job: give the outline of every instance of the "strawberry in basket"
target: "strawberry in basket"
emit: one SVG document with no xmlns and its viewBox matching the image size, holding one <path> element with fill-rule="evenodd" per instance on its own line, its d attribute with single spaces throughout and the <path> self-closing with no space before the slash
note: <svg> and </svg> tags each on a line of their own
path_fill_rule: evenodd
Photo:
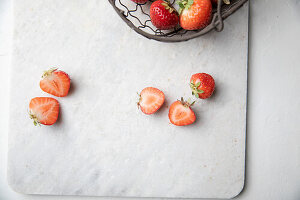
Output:
<svg viewBox="0 0 300 200">
<path fill-rule="evenodd" d="M 212 15 L 212 5 L 211 0 L 182 0 L 177 2 L 180 8 L 180 24 L 183 29 L 189 30 L 193 30 L 202 29 L 206 27 L 210 23 Z"/>
<path fill-rule="evenodd" d="M 175 28 L 179 21 L 179 17 L 178 13 L 168 1 L 160 0 L 156 0 L 158 1 L 153 2 L 150 8 L 150 16 L 152 24 L 157 28 L 161 30 L 166 30 L 170 29 Z"/>
</svg>

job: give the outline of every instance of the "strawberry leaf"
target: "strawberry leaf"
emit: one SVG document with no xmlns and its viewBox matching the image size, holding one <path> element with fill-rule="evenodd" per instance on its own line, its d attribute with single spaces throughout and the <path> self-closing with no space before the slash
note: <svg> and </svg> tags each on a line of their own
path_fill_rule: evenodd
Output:
<svg viewBox="0 0 300 200">
<path fill-rule="evenodd" d="M 162 5 L 166 8 L 165 9 L 169 11 L 169 13 L 171 13 L 175 10 L 170 6 L 170 4 L 166 2 L 160 4 Z"/>
<path fill-rule="evenodd" d="M 175 2 L 179 5 L 179 12 L 178 10 L 179 14 L 181 14 L 181 13 L 185 7 L 183 3 L 181 2 L 183 1 L 179 1 Z"/>
<path fill-rule="evenodd" d="M 203 90 L 197 89 L 197 93 L 201 94 L 205 92 Z"/>
<path fill-rule="evenodd" d="M 180 8 L 184 9 L 185 8 L 184 4 L 180 1 L 177 1 L 178 4 Z"/>
<path fill-rule="evenodd" d="M 192 91 L 192 95 L 195 95 L 195 97 L 199 98 L 199 94 L 205 93 L 204 92 L 204 91 L 200 89 L 197 88 L 200 86 L 201 82 L 199 82 L 196 84 L 195 85 L 192 81 L 190 84 L 190 87 Z"/>
<path fill-rule="evenodd" d="M 185 8 L 188 9 L 193 5 L 194 1 L 195 0 L 188 0 L 187 4 L 186 4 Z"/>
</svg>

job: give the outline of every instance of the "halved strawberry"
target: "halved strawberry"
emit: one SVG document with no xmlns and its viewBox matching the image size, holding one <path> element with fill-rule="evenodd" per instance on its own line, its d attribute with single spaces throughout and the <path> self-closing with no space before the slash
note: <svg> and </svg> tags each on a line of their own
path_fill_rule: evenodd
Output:
<svg viewBox="0 0 300 200">
<path fill-rule="evenodd" d="M 29 106 L 29 112 L 30 118 L 34 120 L 34 125 L 39 125 L 41 124 L 46 125 L 50 125 L 54 124 L 57 120 L 59 112 L 59 103 L 56 99 L 48 97 L 36 97 L 31 100 Z"/>
<path fill-rule="evenodd" d="M 164 102 L 165 96 L 163 92 L 156 88 L 150 87 L 148 87 L 143 89 L 139 96 L 140 96 L 139 100 L 138 105 L 143 113 L 150 115 L 154 113 L 162 106 Z"/>
<path fill-rule="evenodd" d="M 209 98 L 213 93 L 215 88 L 215 82 L 212 76 L 208 74 L 204 73 L 199 73 L 192 75 L 192 76 L 190 80 L 190 88 L 192 89 L 192 93 L 195 97 L 203 99 Z"/>
<path fill-rule="evenodd" d="M 177 126 L 182 126 L 189 125 L 195 122 L 196 118 L 195 114 L 191 108 L 190 107 L 195 103 L 190 103 L 183 100 L 183 98 L 180 99 L 182 100 L 178 100 L 171 104 L 169 111 L 169 118 L 171 123 Z"/>
<path fill-rule="evenodd" d="M 57 69 L 51 69 L 49 70 L 44 72 L 44 73 L 40 82 L 40 87 L 43 91 L 58 97 L 62 97 L 67 96 L 70 86 L 70 79 L 68 75 L 68 74 L 62 71 L 58 71 Z"/>
</svg>

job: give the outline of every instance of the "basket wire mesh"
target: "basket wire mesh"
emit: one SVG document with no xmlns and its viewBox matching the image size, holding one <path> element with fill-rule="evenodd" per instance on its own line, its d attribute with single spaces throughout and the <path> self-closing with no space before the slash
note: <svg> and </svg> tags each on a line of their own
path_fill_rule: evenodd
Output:
<svg viewBox="0 0 300 200">
<path fill-rule="evenodd" d="M 158 29 L 152 25 L 150 16 L 149 12 L 150 6 L 155 0 L 150 0 L 146 3 L 142 4 L 137 4 L 130 0 L 107 0 L 110 2 L 114 9 L 123 20 L 126 24 L 139 34 L 140 34 L 149 39 L 153 39 L 158 41 L 167 42 L 177 42 L 186 41 L 198 37 L 207 33 L 213 30 L 215 30 L 219 32 L 223 30 L 224 25 L 223 20 L 232 14 L 242 6 L 248 0 L 231 0 L 231 3 L 229 5 L 223 4 L 223 0 L 218 0 L 218 7 L 213 9 L 212 19 L 210 24 L 204 28 L 199 30 L 191 31 L 186 30 L 182 29 L 179 25 L 173 29 L 165 31 Z M 172 4 L 175 8 L 179 7 L 175 4 L 175 0 L 170 0 L 170 4 Z"/>
</svg>

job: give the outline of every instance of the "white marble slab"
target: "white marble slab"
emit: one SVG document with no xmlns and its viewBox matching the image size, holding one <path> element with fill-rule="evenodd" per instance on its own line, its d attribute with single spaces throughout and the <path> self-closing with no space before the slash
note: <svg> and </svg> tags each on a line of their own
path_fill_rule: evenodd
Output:
<svg viewBox="0 0 300 200">
<path fill-rule="evenodd" d="M 27 194 L 115 196 L 196 198 L 206 197 L 227 198 L 236 196 L 243 189 L 244 179 L 247 75 L 248 6 L 245 6 L 226 21 L 223 33 L 214 33 L 183 43 L 168 44 L 151 41 L 139 36 L 125 25 L 106 1 L 64 0 L 14 0 L 15 22 L 14 46 L 12 76 L 8 165 L 8 182 L 14 190 Z M 50 96 L 39 89 L 39 79 L 43 71 L 50 67 L 59 67 L 69 73 L 72 79 L 72 87 L 70 95 L 64 98 L 57 98 L 61 105 L 61 115 L 57 124 L 51 127 L 34 127 L 27 115 L 28 104 L 31 98 L 38 96 Z M 170 124 L 167 116 L 169 103 L 181 97 L 191 98 L 188 82 L 191 74 L 199 72 L 206 72 L 214 75 L 217 87 L 212 99 L 197 101 L 194 109 L 199 120 L 193 125 L 186 127 L 176 127 Z M 159 87 L 166 94 L 166 105 L 154 116 L 144 116 L 136 107 L 137 96 L 136 92 L 147 86 Z"/>
</svg>

